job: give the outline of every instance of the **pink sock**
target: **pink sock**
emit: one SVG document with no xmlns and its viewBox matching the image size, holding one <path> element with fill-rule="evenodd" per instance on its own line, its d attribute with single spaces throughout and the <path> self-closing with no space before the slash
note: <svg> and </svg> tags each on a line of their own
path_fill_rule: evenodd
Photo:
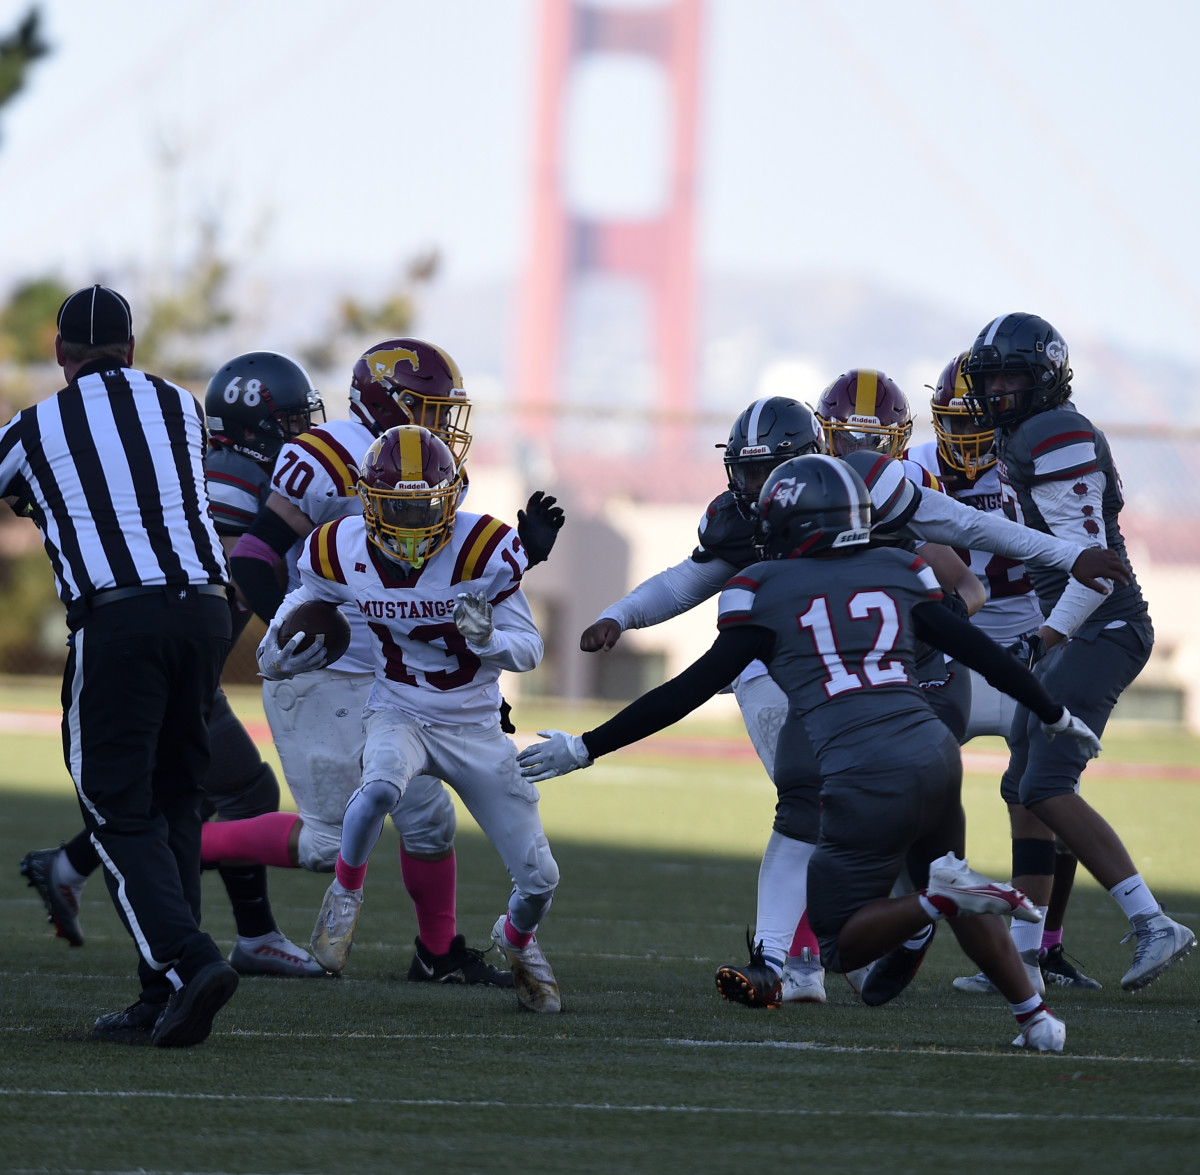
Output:
<svg viewBox="0 0 1200 1175">
<path fill-rule="evenodd" d="M 1043 954 L 1047 952 L 1055 946 L 1061 946 L 1063 935 L 1063 931 L 1061 927 L 1056 931 L 1044 930 L 1042 935 L 1041 946 L 1041 953 Z"/>
<path fill-rule="evenodd" d="M 408 854 L 401 845 L 399 852 L 403 883 L 415 907 L 419 937 L 427 949 L 435 956 L 447 953 L 456 932 L 456 858 L 453 852 L 447 857 L 439 860 L 420 859 Z"/>
<path fill-rule="evenodd" d="M 357 866 L 352 866 L 345 862 L 339 851 L 335 864 L 335 877 L 344 890 L 358 890 L 362 889 L 369 861 Z"/>
<path fill-rule="evenodd" d="M 814 957 L 819 957 L 819 947 L 817 938 L 812 930 L 808 918 L 806 909 L 796 930 L 789 953 L 789 957 L 797 957 L 801 955 L 802 950 L 806 947 L 810 949 Z"/>
<path fill-rule="evenodd" d="M 294 813 L 277 812 L 235 821 L 206 821 L 202 827 L 201 850 L 202 861 L 207 864 L 225 861 L 248 861 L 258 864 L 287 868 L 298 868 L 289 851 L 289 843 L 293 827 L 300 822 L 300 817 Z"/>
<path fill-rule="evenodd" d="M 510 915 L 506 915 L 504 926 L 505 939 L 514 947 L 521 949 L 528 945 L 534 936 L 532 932 L 527 933 L 518 931 L 512 923 Z"/>
</svg>

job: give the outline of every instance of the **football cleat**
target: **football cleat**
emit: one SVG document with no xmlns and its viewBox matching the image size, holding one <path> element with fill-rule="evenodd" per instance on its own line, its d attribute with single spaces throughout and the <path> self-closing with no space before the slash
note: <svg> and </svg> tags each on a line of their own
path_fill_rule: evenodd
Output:
<svg viewBox="0 0 1200 1175">
<path fill-rule="evenodd" d="M 91 1032 L 91 1039 L 108 1043 L 118 1043 L 138 1045 L 151 1045 L 153 1029 L 165 1008 L 166 1004 L 150 1004 L 139 1000 L 122 1011 L 106 1014 L 96 1019 Z"/>
<path fill-rule="evenodd" d="M 1053 1015 L 1051 1011 L 1043 1005 L 1031 1018 L 1020 1025 L 1019 1033 L 1012 1043 L 1016 1047 L 1028 1048 L 1041 1052 L 1062 1052 L 1066 1038 L 1066 1026 L 1064 1022 Z"/>
<path fill-rule="evenodd" d="M 843 973 L 845 979 L 855 996 L 861 996 L 862 988 L 871 970 L 872 964 Z"/>
<path fill-rule="evenodd" d="M 970 869 L 965 860 L 960 860 L 951 852 L 930 863 L 929 882 L 924 893 L 933 904 L 947 916 L 970 916 L 984 914 L 1010 915 L 1024 921 L 1041 922 L 1041 915 L 1023 892 L 1005 883 L 998 882 Z"/>
<path fill-rule="evenodd" d="M 58 849 L 35 850 L 27 854 L 20 863 L 20 873 L 28 879 L 28 885 L 36 889 L 46 908 L 49 922 L 55 927 L 57 936 L 66 939 L 71 946 L 83 946 L 84 938 L 78 918 L 79 910 L 78 894 L 71 886 L 55 884 L 53 877 L 53 868 L 55 860 L 62 846 Z"/>
<path fill-rule="evenodd" d="M 762 942 L 755 944 L 747 931 L 747 944 L 751 950 L 749 964 L 743 966 L 725 965 L 718 968 L 715 977 L 716 986 L 721 996 L 727 1000 L 751 1007 L 761 1007 L 773 1009 L 781 1007 L 782 987 L 781 975 L 764 960 Z"/>
<path fill-rule="evenodd" d="M 1130 968 L 1121 980 L 1122 989 L 1129 991 L 1139 990 L 1155 980 L 1170 966 L 1187 955 L 1195 946 L 1196 936 L 1190 929 L 1170 919 L 1160 908 L 1155 914 L 1134 916 L 1131 920 L 1133 928 L 1121 939 L 1122 943 L 1136 937 L 1135 954 Z"/>
<path fill-rule="evenodd" d="M 329 972 L 339 974 L 345 967 L 352 945 L 355 928 L 363 900 L 363 890 L 346 890 L 335 880 L 328 888 L 313 931 L 310 948 L 316 961 Z"/>
<path fill-rule="evenodd" d="M 923 946 L 914 950 L 902 944 L 880 958 L 873 964 L 860 989 L 861 1000 L 868 1006 L 880 1006 L 897 997 L 912 981 L 924 960 L 934 937 L 932 924 L 929 934 Z"/>
<path fill-rule="evenodd" d="M 951 982 L 955 990 L 969 994 L 990 995 L 1000 995 L 999 991 L 985 973 L 979 972 L 974 975 L 958 977 Z M 1045 995 L 1045 981 L 1037 957 L 1039 951 L 1032 949 L 1021 953 L 1021 959 L 1035 993 L 1040 996 Z"/>
<path fill-rule="evenodd" d="M 493 927 L 492 941 L 511 965 L 512 981 L 520 1007 L 530 1011 L 542 1013 L 556 1013 L 562 1010 L 561 998 L 556 978 L 536 939 L 532 937 L 525 947 L 517 947 L 509 942 L 505 933 L 506 915 L 501 915 Z"/>
<path fill-rule="evenodd" d="M 230 1000 L 239 983 L 239 975 L 225 960 L 221 959 L 204 967 L 182 987 L 174 992 L 152 1029 L 151 1043 L 158 1047 L 189 1047 L 203 1042 L 210 1035 L 214 1016 Z"/>
<path fill-rule="evenodd" d="M 280 931 L 264 940 L 237 941 L 229 957 L 229 962 L 240 975 L 254 976 L 258 975 L 297 978 L 322 978 L 328 976 L 326 970 L 306 951 L 290 941 Z"/>
<path fill-rule="evenodd" d="M 456 985 L 478 985 L 512 989 L 514 985 L 512 973 L 495 967 L 486 961 L 483 952 L 466 946 L 464 936 L 460 934 L 454 937 L 446 954 L 436 956 L 429 952 L 419 937 L 415 941 L 415 953 L 407 977 L 410 982 L 429 982 Z"/>
<path fill-rule="evenodd" d="M 1102 986 L 1100 982 L 1083 974 L 1066 958 L 1061 943 L 1050 948 L 1040 957 L 1039 966 L 1045 984 L 1069 987 L 1079 990 L 1101 990 Z"/>
<path fill-rule="evenodd" d="M 810 948 L 803 947 L 799 956 L 789 957 L 785 963 L 781 979 L 781 990 L 780 999 L 782 1003 L 802 1002 L 825 1003 L 824 970 L 818 957 L 814 956 Z"/>
</svg>

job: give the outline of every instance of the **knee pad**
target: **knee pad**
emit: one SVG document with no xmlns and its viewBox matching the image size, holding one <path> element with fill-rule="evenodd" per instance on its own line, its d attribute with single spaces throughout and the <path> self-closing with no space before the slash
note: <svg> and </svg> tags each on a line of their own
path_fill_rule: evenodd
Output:
<svg viewBox="0 0 1200 1175">
<path fill-rule="evenodd" d="M 315 872 L 333 872 L 336 860 L 340 847 L 340 830 L 323 825 L 315 825 L 304 822 L 301 827 L 297 848 L 298 863 L 304 869 Z"/>
<path fill-rule="evenodd" d="M 376 779 L 365 783 L 354 793 L 347 806 L 356 805 L 364 812 L 379 818 L 386 817 L 401 799 L 402 795 L 400 787 L 386 780 Z"/>
<path fill-rule="evenodd" d="M 401 803 L 392 813 L 392 821 L 400 834 L 405 852 L 423 856 L 435 856 L 446 852 L 453 847 L 456 830 L 456 812 L 454 804 L 446 788 L 437 780 L 429 787 L 419 785 L 420 779 L 428 777 L 419 777 L 411 782 Z"/>
</svg>

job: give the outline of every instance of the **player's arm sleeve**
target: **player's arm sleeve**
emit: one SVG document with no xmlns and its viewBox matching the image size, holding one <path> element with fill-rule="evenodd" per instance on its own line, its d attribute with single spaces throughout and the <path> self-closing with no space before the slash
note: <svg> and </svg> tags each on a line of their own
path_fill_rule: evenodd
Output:
<svg viewBox="0 0 1200 1175">
<path fill-rule="evenodd" d="M 1048 480 L 1034 484 L 1031 491 L 1033 499 L 1046 523 L 1056 535 L 1067 542 L 1076 541 L 1084 548 L 1103 545 L 1097 520 L 1103 517 L 1104 475 L 1096 470 L 1064 480 Z M 1071 577 L 1045 622 L 1047 626 L 1066 636 L 1073 634 L 1106 598 Z M 1112 581 L 1102 580 L 1110 589 Z M 1084 493 L 1078 492 L 1081 486 L 1086 488 Z"/>
<path fill-rule="evenodd" d="M 981 629 L 934 601 L 923 601 L 912 608 L 914 632 L 917 637 L 980 673 L 993 687 L 1014 698 L 1047 723 L 1056 723 L 1062 714 L 1062 706 L 1053 700 L 1039 681 L 1023 664 L 988 637 Z"/>
<path fill-rule="evenodd" d="M 733 565 L 719 558 L 702 563 L 689 558 L 652 576 L 630 591 L 625 597 L 606 608 L 598 619 L 613 619 L 625 630 L 650 627 L 682 614 L 717 593 L 737 570 Z"/>
<path fill-rule="evenodd" d="M 544 655 L 544 644 L 532 616 L 526 596 L 519 590 L 506 595 L 500 602 L 493 604 L 493 632 L 486 646 L 468 645 L 472 652 L 484 660 L 495 663 L 502 669 L 514 672 L 524 672 L 536 668 Z"/>
<path fill-rule="evenodd" d="M 268 506 L 263 506 L 248 529 L 238 540 L 229 558 L 231 575 L 254 612 L 269 623 L 284 599 L 285 590 L 281 585 L 277 566 L 287 552 L 302 536 L 282 517 Z"/>
<path fill-rule="evenodd" d="M 585 745 L 593 759 L 655 733 L 685 716 L 723 688 L 754 660 L 769 657 L 774 646 L 774 635 L 769 629 L 748 625 L 722 630 L 708 651 L 679 675 L 639 698 L 602 725 L 581 735 Z"/>
<path fill-rule="evenodd" d="M 1085 544 L 1070 541 L 1015 523 L 995 513 L 977 510 L 958 501 L 948 494 L 923 492 L 909 524 L 911 530 L 918 538 L 951 546 L 987 551 L 1030 564 L 1054 568 L 1069 573 Z"/>
</svg>

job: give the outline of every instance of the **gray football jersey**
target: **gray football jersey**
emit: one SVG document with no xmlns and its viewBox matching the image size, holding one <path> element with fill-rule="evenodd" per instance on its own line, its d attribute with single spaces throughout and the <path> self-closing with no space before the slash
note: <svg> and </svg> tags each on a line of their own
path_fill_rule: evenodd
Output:
<svg viewBox="0 0 1200 1175">
<path fill-rule="evenodd" d="M 754 564 L 729 581 L 719 600 L 718 628 L 749 624 L 773 630 L 777 641 L 767 669 L 787 695 L 792 712 L 802 714 L 823 771 L 826 775 L 879 763 L 880 755 L 904 758 L 922 751 L 946 733 L 917 688 L 911 610 L 917 603 L 940 599 L 942 593 L 932 570 L 914 554 L 894 547 L 872 547 L 834 557 L 781 560 Z"/>
<path fill-rule="evenodd" d="M 1119 552 L 1129 566 L 1118 518 L 1124 500 L 1120 480 L 1103 433 L 1069 402 L 1021 421 L 1010 435 L 999 434 L 998 466 L 1006 516 L 1021 524 L 1082 543 L 1091 539 Z M 1148 611 L 1135 578 L 1128 586 L 1117 586 L 1078 631 L 1088 637 L 1114 621 L 1148 621 Z M 1031 565 L 1029 569 L 1043 615 L 1048 617 L 1069 579 L 1064 571 Z M 1053 494 L 1059 518 L 1058 527 L 1052 527 L 1032 495 L 1036 486 Z M 1087 479 L 1100 481 L 1099 493 L 1092 489 Z"/>
<path fill-rule="evenodd" d="M 222 447 L 211 447 L 205 457 L 205 480 L 211 506 L 211 513 L 217 533 L 222 536 L 236 537 L 247 531 L 262 505 L 270 494 L 270 466 L 261 464 L 249 457 Z"/>
</svg>

